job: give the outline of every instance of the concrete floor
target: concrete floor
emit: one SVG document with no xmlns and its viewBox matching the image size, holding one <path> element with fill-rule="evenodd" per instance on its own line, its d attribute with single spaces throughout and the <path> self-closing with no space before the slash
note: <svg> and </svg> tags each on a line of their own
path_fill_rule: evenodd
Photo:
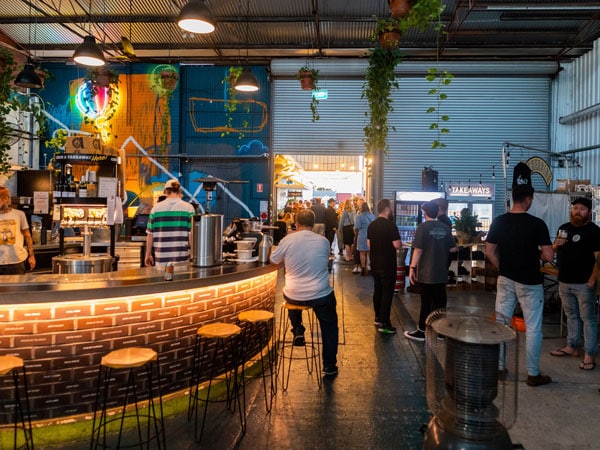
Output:
<svg viewBox="0 0 600 450">
<path fill-rule="evenodd" d="M 226 413 L 220 405 L 211 405 L 210 416 L 201 446 L 193 441 L 193 425 L 188 424 L 184 414 L 166 422 L 168 449 L 330 449 L 337 448 L 360 449 L 420 449 L 423 443 L 422 425 L 428 422 L 430 416 L 425 397 L 425 363 L 424 344 L 407 340 L 401 332 L 414 329 L 419 309 L 419 295 L 406 293 L 395 296 L 392 314 L 393 324 L 398 327 L 398 334 L 390 336 L 379 335 L 374 326 L 371 298 L 372 278 L 351 274 L 352 266 L 335 261 L 334 282 L 340 320 L 339 375 L 331 380 L 325 379 L 320 390 L 314 376 L 309 376 L 300 362 L 294 362 L 289 389 L 284 392 L 280 389 L 274 399 L 272 413 L 266 414 L 263 394 L 258 382 L 251 384 L 247 392 L 247 432 L 242 436 L 237 417 Z M 555 358 L 547 353 L 564 345 L 565 339 L 559 337 L 558 305 L 550 304 L 545 314 L 543 350 L 541 361 L 542 370 L 555 380 L 551 385 L 534 388 L 525 385 L 524 352 L 520 351 L 520 368 L 518 387 L 518 409 L 516 422 L 509 432 L 512 442 L 529 450 L 544 449 L 598 449 L 600 444 L 600 427 L 596 427 L 600 381 L 600 367 L 592 371 L 583 371 L 578 368 L 580 358 Z M 450 290 L 449 306 L 467 305 L 480 308 L 483 314 L 493 311 L 494 294 L 489 292 Z M 87 448 L 84 443 L 52 447 L 44 447 L 43 442 L 36 442 L 36 448 L 59 448 L 65 450 Z M 524 333 L 520 333 L 520 349 L 524 344 Z"/>
</svg>

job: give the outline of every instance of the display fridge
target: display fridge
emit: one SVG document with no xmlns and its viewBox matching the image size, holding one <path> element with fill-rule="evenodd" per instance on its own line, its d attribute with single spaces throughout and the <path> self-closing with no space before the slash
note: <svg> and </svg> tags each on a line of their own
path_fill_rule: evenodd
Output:
<svg viewBox="0 0 600 450">
<path fill-rule="evenodd" d="M 417 227 L 424 219 L 421 208 L 420 207 L 422 203 L 438 198 L 444 198 L 445 192 L 429 192 L 407 191 L 397 191 L 395 194 L 395 212 L 396 224 L 399 230 L 402 242 L 412 242 Z"/>
</svg>

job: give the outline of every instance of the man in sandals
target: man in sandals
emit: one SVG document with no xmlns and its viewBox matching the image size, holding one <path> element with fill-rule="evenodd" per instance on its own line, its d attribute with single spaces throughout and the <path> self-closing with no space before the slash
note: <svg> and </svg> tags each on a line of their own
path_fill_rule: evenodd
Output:
<svg viewBox="0 0 600 450">
<path fill-rule="evenodd" d="M 582 331 L 583 330 L 585 356 L 578 367 L 583 370 L 591 370 L 595 368 L 595 358 L 598 348 L 598 326 L 594 290 L 598 269 L 596 262 L 600 249 L 600 228 L 590 220 L 591 216 L 592 202 L 589 198 L 580 197 L 573 200 L 570 215 L 570 221 L 560 226 L 553 247 L 557 254 L 559 293 L 564 311 L 567 319 L 567 345 L 562 348 L 549 353 L 553 356 L 578 356 Z"/>
</svg>

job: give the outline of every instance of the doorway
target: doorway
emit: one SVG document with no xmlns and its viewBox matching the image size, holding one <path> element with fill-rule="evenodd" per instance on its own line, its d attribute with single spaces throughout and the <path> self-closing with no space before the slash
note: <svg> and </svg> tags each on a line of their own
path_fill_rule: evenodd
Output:
<svg viewBox="0 0 600 450">
<path fill-rule="evenodd" d="M 283 155 L 279 154 L 275 156 L 274 175 L 274 190 L 275 208 L 277 212 L 282 211 L 289 200 L 310 200 L 315 197 L 319 197 L 326 201 L 330 198 L 335 198 L 338 202 L 353 196 L 366 197 L 365 189 L 366 183 L 365 158 L 361 155 L 297 155 Z"/>
</svg>

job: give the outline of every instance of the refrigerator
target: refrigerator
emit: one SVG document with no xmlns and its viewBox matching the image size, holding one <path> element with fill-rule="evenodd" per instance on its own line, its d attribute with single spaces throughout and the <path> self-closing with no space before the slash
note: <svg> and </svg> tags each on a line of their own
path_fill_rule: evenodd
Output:
<svg viewBox="0 0 600 450">
<path fill-rule="evenodd" d="M 438 198 L 444 198 L 445 192 L 430 192 L 408 191 L 395 191 L 395 214 L 396 224 L 399 230 L 402 242 L 412 242 L 417 227 L 424 219 L 420 205 L 425 202 Z"/>
</svg>

